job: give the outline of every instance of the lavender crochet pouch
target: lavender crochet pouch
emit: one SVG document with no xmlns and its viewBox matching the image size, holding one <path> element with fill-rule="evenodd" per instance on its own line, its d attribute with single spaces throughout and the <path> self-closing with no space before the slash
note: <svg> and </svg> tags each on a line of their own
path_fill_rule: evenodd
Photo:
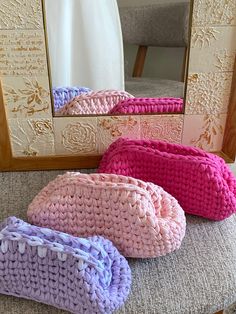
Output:
<svg viewBox="0 0 236 314">
<path fill-rule="evenodd" d="M 131 279 L 131 273 L 127 262 L 110 241 L 100 237 L 93 237 L 86 239 L 73 237 L 67 234 L 44 228 L 36 227 L 14 217 L 10 217 L 0 224 L 0 293 L 30 299 L 50 305 L 79 314 L 111 313 L 122 305 L 125 301 L 130 291 Z"/>
<path fill-rule="evenodd" d="M 74 98 L 84 93 L 88 93 L 92 91 L 90 88 L 84 87 L 54 87 L 53 90 L 54 105 L 55 111 L 57 111 L 62 108 L 65 104 L 69 102 Z"/>
</svg>

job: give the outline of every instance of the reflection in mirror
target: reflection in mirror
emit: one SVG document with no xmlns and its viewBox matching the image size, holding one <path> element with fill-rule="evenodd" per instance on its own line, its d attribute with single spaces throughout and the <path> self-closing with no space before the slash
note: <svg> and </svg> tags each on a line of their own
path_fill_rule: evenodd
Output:
<svg viewBox="0 0 236 314">
<path fill-rule="evenodd" d="M 68 115 L 103 115 L 173 113 L 182 113 L 184 109 L 185 79 L 186 78 L 189 43 L 190 0 L 73 0 L 44 0 L 45 17 L 48 40 L 48 46 L 55 115 L 61 116 Z"/>
</svg>

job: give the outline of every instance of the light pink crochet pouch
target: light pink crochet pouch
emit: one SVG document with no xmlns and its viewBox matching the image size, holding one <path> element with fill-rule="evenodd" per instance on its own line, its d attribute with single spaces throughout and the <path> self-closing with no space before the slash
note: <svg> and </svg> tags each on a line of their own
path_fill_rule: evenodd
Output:
<svg viewBox="0 0 236 314">
<path fill-rule="evenodd" d="M 57 177 L 47 185 L 35 198 L 29 206 L 27 214 L 30 222 L 38 226 L 45 227 L 71 234 L 75 236 L 86 237 L 94 235 L 101 235 L 111 240 L 121 253 L 128 257 L 138 257 L 142 258 L 162 256 L 179 248 L 185 233 L 186 224 L 185 215 L 182 209 L 176 200 L 159 186 L 129 177 L 106 174 L 84 174 L 71 172 Z"/>
<path fill-rule="evenodd" d="M 105 173 L 111 173 L 130 176 L 162 186 L 165 190 L 176 198 L 186 213 L 200 216 L 214 220 L 221 220 L 228 217 L 236 212 L 236 179 L 228 168 L 223 159 L 212 154 L 207 153 L 202 150 L 196 148 L 159 141 L 151 140 L 133 140 L 120 138 L 109 147 L 100 164 L 98 172 Z"/>
<path fill-rule="evenodd" d="M 119 102 L 118 104 L 111 109 L 110 114 L 135 114 L 156 113 L 181 113 L 183 110 L 183 99 L 179 98 L 129 98 Z"/>
<path fill-rule="evenodd" d="M 77 96 L 71 101 L 63 106 L 63 107 L 55 113 L 58 115 L 78 115 L 99 114 L 108 114 L 113 107 L 117 105 L 120 101 L 134 97 L 132 95 L 124 91 L 114 90 L 102 90 L 100 91 L 92 92 L 84 94 Z"/>
</svg>

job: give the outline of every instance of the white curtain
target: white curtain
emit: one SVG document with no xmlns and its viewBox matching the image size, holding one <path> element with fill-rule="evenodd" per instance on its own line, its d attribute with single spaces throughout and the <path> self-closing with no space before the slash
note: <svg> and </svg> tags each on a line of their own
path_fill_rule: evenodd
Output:
<svg viewBox="0 0 236 314">
<path fill-rule="evenodd" d="M 111 89 L 124 90 L 124 67 L 123 44 L 118 7 L 116 0 L 45 0 L 46 19 L 48 36 L 49 51 L 51 68 L 52 82 L 54 87 L 86 86 L 94 90 Z"/>
</svg>

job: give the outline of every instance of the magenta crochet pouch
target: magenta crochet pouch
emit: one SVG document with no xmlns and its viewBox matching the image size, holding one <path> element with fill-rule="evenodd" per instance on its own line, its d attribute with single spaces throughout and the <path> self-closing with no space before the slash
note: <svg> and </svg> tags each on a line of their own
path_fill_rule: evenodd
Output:
<svg viewBox="0 0 236 314">
<path fill-rule="evenodd" d="M 100 164 L 98 172 L 103 173 L 112 173 L 120 175 L 125 175 L 146 181 L 152 182 L 161 186 L 178 200 L 185 212 L 191 214 L 200 216 L 214 220 L 221 220 L 228 217 L 236 212 L 236 179 L 228 168 L 223 159 L 212 154 L 207 153 L 199 149 L 182 145 L 172 144 L 166 142 L 151 140 L 133 140 L 120 138 L 110 146 L 104 155 Z"/>
<path fill-rule="evenodd" d="M 116 106 L 115 106 L 111 109 L 110 114 L 135 114 L 156 113 L 181 113 L 183 110 L 183 99 L 179 98 L 131 98 L 120 101 Z"/>
<path fill-rule="evenodd" d="M 112 313 L 124 304 L 128 296 L 131 284 L 131 272 L 127 262 L 110 241 L 100 237 L 93 237 L 85 239 L 77 238 L 67 234 L 44 228 L 33 226 L 21 220 L 14 217 L 10 217 L 0 224 L 0 293 L 32 300 L 54 306 L 58 308 L 66 310 L 76 314 L 108 314 Z"/>
<path fill-rule="evenodd" d="M 155 257 L 167 254 L 179 248 L 185 234 L 186 222 L 184 212 L 176 200 L 161 188 L 151 183 L 146 183 L 140 180 L 128 177 L 108 174 L 84 174 L 71 172 L 58 177 L 47 185 L 35 198 L 29 207 L 27 215 L 30 222 L 38 226 L 47 227 L 74 235 L 85 237 L 95 235 L 101 235 L 111 240 L 121 253 L 129 257 L 138 257 L 142 258 L 151 257 Z"/>
</svg>

